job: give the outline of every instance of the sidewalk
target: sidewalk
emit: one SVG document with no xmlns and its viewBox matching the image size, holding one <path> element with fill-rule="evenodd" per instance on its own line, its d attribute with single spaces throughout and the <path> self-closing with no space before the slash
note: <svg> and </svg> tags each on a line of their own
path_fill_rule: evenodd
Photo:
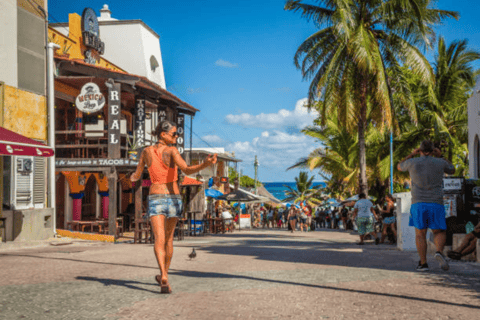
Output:
<svg viewBox="0 0 480 320">
<path fill-rule="evenodd" d="M 0 319 L 271 319 L 476 319 L 480 310 L 480 285 L 478 278 L 480 268 L 476 263 L 454 262 L 448 272 L 442 272 L 433 257 L 429 256 L 430 273 L 415 272 L 418 259 L 414 252 L 401 252 L 388 245 L 375 246 L 371 241 L 363 246 L 356 246 L 358 236 L 347 232 L 326 230 L 304 233 L 260 229 L 175 241 L 175 251 L 170 274 L 170 280 L 174 293 L 162 296 L 153 276 L 159 273 L 153 253 L 153 246 L 149 244 L 132 244 L 90 243 L 4 251 L 0 252 Z M 188 257 L 194 246 L 198 256 L 191 261 Z"/>
</svg>

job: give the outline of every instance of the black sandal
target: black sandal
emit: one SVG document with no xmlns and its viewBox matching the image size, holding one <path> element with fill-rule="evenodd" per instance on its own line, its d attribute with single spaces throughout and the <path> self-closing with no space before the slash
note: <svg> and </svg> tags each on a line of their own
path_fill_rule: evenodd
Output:
<svg viewBox="0 0 480 320">
<path fill-rule="evenodd" d="M 447 254 L 448 257 L 454 260 L 461 260 L 462 256 L 461 253 L 459 253 L 455 251 L 448 251 Z"/>
</svg>

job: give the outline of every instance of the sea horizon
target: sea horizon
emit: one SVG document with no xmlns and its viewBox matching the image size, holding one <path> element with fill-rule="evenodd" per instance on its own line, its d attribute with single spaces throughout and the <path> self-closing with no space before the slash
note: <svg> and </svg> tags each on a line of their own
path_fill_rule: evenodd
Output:
<svg viewBox="0 0 480 320">
<path fill-rule="evenodd" d="M 280 200 L 282 200 L 286 198 L 285 192 L 289 190 L 288 189 L 285 185 L 291 187 L 296 190 L 296 182 L 262 182 L 263 186 L 275 197 Z M 326 186 L 326 182 L 322 181 L 314 181 L 312 182 L 313 186 L 323 185 L 324 188 Z"/>
</svg>

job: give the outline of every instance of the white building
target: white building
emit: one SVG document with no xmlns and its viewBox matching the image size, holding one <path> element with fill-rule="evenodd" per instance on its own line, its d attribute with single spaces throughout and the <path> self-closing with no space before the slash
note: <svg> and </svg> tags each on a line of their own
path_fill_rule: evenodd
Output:
<svg viewBox="0 0 480 320">
<path fill-rule="evenodd" d="M 480 82 L 477 78 L 477 83 L 474 89 L 473 95 L 468 101 L 468 138 L 469 160 L 469 174 L 470 178 L 475 179 L 480 179 L 480 111 Z"/>
<path fill-rule="evenodd" d="M 98 18 L 99 24 L 100 38 L 105 44 L 105 52 L 102 57 L 119 66 L 126 71 L 132 74 L 143 76 L 165 89 L 166 87 L 163 65 L 160 46 L 160 36 L 141 20 L 119 20 L 112 18 L 108 5 L 105 4 L 101 10 Z M 64 35 L 68 35 L 68 23 L 56 23 L 50 25 Z"/>
</svg>

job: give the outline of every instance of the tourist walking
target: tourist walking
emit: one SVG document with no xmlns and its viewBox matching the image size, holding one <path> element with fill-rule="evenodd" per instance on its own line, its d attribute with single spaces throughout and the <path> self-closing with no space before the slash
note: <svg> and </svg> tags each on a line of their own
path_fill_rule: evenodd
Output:
<svg viewBox="0 0 480 320">
<path fill-rule="evenodd" d="M 291 231 L 292 233 L 294 232 L 296 228 L 297 214 L 295 209 L 292 204 L 291 208 L 290 206 L 290 211 L 289 209 L 287 217 L 288 223 L 289 223 L 291 227 Z"/>
<path fill-rule="evenodd" d="M 392 232 L 393 232 L 394 238 L 391 244 L 395 244 L 397 239 L 396 224 L 396 219 L 394 213 L 394 206 L 395 200 L 391 194 L 387 194 L 385 198 L 387 203 L 385 209 L 379 209 L 382 219 L 382 233 L 380 243 L 384 243 L 387 233 L 388 228 L 391 228 Z"/>
<path fill-rule="evenodd" d="M 340 212 L 340 218 L 341 218 L 344 230 L 347 230 L 348 211 L 349 210 L 345 207 L 347 206 L 343 206 Z"/>
<path fill-rule="evenodd" d="M 366 195 L 362 192 L 359 196 L 359 200 L 355 203 L 354 208 L 354 219 L 356 218 L 357 227 L 360 238 L 360 242 L 356 243 L 363 246 L 365 237 L 370 234 L 375 238 L 375 244 L 378 244 L 380 239 L 378 238 L 376 233 L 374 229 L 374 225 L 373 218 L 374 217 L 378 220 L 377 216 L 373 209 L 373 204 L 370 200 L 366 199 Z"/>
<path fill-rule="evenodd" d="M 162 121 L 157 127 L 154 134 L 158 137 L 158 143 L 153 146 L 149 146 L 144 149 L 141 156 L 135 172 L 131 175 L 130 180 L 133 182 L 140 180 L 146 164 L 148 169 L 152 183 L 149 190 L 147 215 L 150 220 L 155 238 L 154 251 L 159 267 L 161 274 L 155 277 L 156 281 L 161 285 L 161 293 L 171 293 L 172 291 L 168 279 L 168 272 L 173 254 L 173 239 L 175 227 L 182 214 L 183 206 L 178 185 L 178 167 L 187 175 L 193 174 L 216 163 L 217 159 L 217 154 L 208 156 L 204 163 L 188 167 L 177 149 L 174 145 L 179 135 L 175 123 L 168 121 Z"/>
<path fill-rule="evenodd" d="M 431 229 L 434 235 L 434 241 L 436 248 L 435 259 L 439 261 L 440 267 L 444 270 L 448 270 L 449 266 L 443 254 L 446 238 L 446 224 L 445 211 L 443 199 L 443 181 L 444 173 L 451 174 L 455 173 L 455 169 L 451 162 L 442 158 L 440 149 L 434 147 L 433 143 L 429 140 L 426 140 L 421 143 L 420 148 L 416 149 L 409 155 L 398 163 L 397 168 L 401 171 L 408 171 L 412 182 L 412 198 L 409 225 L 415 227 L 416 241 L 416 245 L 420 260 L 416 270 L 423 271 L 428 271 L 427 256 L 427 245 L 426 238 L 427 228 Z"/>
</svg>

